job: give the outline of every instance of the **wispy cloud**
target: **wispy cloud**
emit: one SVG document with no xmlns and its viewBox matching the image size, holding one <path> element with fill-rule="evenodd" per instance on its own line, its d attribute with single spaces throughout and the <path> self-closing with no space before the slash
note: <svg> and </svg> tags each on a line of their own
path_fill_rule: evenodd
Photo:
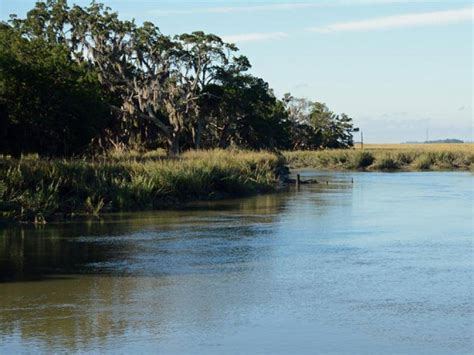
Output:
<svg viewBox="0 0 474 355">
<path fill-rule="evenodd" d="M 304 83 L 299 83 L 293 86 L 292 89 L 294 90 L 305 89 L 311 86 L 307 83 L 302 82 Z"/>
<path fill-rule="evenodd" d="M 151 11 L 152 14 L 166 16 L 164 15 L 185 14 L 199 14 L 208 13 L 221 14 L 228 13 L 251 12 L 285 11 L 321 7 L 326 5 L 323 3 L 280 3 L 278 4 L 247 5 L 245 6 L 226 6 L 204 7 L 199 7 L 187 9 L 163 10 L 159 10 Z"/>
<path fill-rule="evenodd" d="M 219 6 L 205 7 L 206 6 L 183 7 L 179 8 L 146 10 L 144 13 L 148 15 L 160 16 L 179 15 L 212 14 L 226 14 L 243 13 L 264 12 L 301 10 L 315 8 L 321 8 L 345 6 L 366 5 L 374 4 L 375 5 L 379 5 L 399 3 L 404 3 L 416 1 L 428 1 L 426 0 L 321 0 L 317 2 L 310 2 L 266 3 L 254 5 Z"/>
<path fill-rule="evenodd" d="M 345 6 L 362 5 L 376 4 L 377 5 L 412 2 L 415 0 L 320 0 L 316 2 L 299 2 L 277 3 L 272 3 L 252 5 L 228 6 L 196 7 L 165 10 L 156 9 L 158 10 L 147 11 L 147 13 L 160 16 L 180 14 L 219 14 L 234 13 L 257 12 L 286 11 L 305 9 Z M 417 0 L 421 2 L 425 0 Z"/>
<path fill-rule="evenodd" d="M 468 21 L 472 21 L 473 17 L 473 7 L 468 7 L 459 9 L 442 11 L 419 13 L 415 13 L 375 18 L 359 21 L 343 22 L 331 24 L 321 27 L 312 27 L 307 30 L 322 33 L 327 33 L 347 31 L 365 31 L 385 29 L 396 28 L 402 28 L 418 26 L 440 25 Z"/>
<path fill-rule="evenodd" d="M 232 35 L 222 36 L 222 39 L 227 42 L 233 43 L 250 42 L 258 41 L 277 40 L 287 38 L 290 36 L 284 32 L 261 32 L 259 33 L 252 33 L 236 34 Z"/>
</svg>

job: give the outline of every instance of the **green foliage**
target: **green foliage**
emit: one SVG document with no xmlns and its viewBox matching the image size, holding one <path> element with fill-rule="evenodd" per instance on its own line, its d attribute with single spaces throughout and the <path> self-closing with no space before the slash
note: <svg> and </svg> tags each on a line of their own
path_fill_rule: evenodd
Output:
<svg viewBox="0 0 474 355">
<path fill-rule="evenodd" d="M 289 127 L 289 134 L 291 141 L 291 148 L 303 150 L 307 149 L 336 148 L 348 148 L 353 146 L 352 134 L 355 130 L 352 123 L 352 119 L 348 115 L 344 114 L 338 115 L 331 111 L 325 104 L 302 99 L 294 98 L 289 93 L 284 96 L 283 101 L 287 108 Z"/>
<path fill-rule="evenodd" d="M 373 163 L 375 159 L 372 153 L 371 153 L 367 151 L 359 151 L 352 155 L 352 159 L 354 168 L 359 169 L 364 169 L 368 167 Z"/>
<path fill-rule="evenodd" d="M 379 155 L 375 161 L 374 169 L 379 170 L 395 170 L 399 168 L 399 164 L 397 163 L 397 159 L 392 154 L 388 153 L 384 153 L 380 155 Z"/>
<path fill-rule="evenodd" d="M 18 155 L 27 152 L 38 152 L 49 155 L 68 155 L 83 151 L 94 137 L 98 136 L 107 123 L 108 115 L 101 98 L 99 85 L 95 75 L 87 67 L 72 62 L 67 49 L 61 45 L 51 44 L 40 38 L 28 40 L 20 36 L 12 28 L 4 27 L 0 31 L 0 152 Z"/>
<path fill-rule="evenodd" d="M 345 114 L 337 115 L 331 111 L 329 109 L 325 104 L 317 102 L 312 105 L 312 109 L 309 117 L 309 121 L 314 130 L 321 135 L 322 139 L 321 147 L 326 148 L 348 148 L 353 146 L 352 134 L 353 130 L 352 119 Z"/>
<path fill-rule="evenodd" d="M 287 115 L 283 104 L 275 98 L 267 83 L 261 79 L 250 75 L 235 74 L 227 72 L 222 72 L 219 78 L 219 84 L 209 85 L 206 89 L 207 94 L 202 101 L 202 115 L 208 117 L 208 122 L 204 135 L 204 147 L 210 148 L 215 147 L 225 148 L 231 145 L 247 148 L 257 149 L 288 148 L 289 144 L 285 119 Z"/>
<path fill-rule="evenodd" d="M 23 20 L 13 16 L 9 24 L 0 25 L 0 153 L 17 154 L 35 152 L 45 155 L 57 155 L 68 156 L 82 152 L 89 148 L 107 150 L 113 147 L 165 148 L 174 155 L 188 149 L 195 149 L 233 146 L 256 149 L 288 149 L 345 148 L 352 146 L 352 122 L 346 114 L 336 115 L 323 104 L 312 101 L 303 116 L 295 119 L 289 98 L 278 100 L 267 83 L 263 80 L 246 73 L 250 66 L 248 59 L 240 54 L 234 44 L 226 43 L 218 36 L 198 31 L 170 37 L 162 34 L 157 26 L 149 22 L 138 25 L 133 21 L 121 20 L 116 12 L 96 1 L 85 7 L 74 5 L 69 7 L 66 0 L 38 1 Z"/>
<path fill-rule="evenodd" d="M 421 170 L 428 170 L 432 168 L 433 162 L 432 156 L 431 156 L 428 154 L 424 154 L 417 156 L 413 163 L 413 165 L 416 169 Z"/>
</svg>

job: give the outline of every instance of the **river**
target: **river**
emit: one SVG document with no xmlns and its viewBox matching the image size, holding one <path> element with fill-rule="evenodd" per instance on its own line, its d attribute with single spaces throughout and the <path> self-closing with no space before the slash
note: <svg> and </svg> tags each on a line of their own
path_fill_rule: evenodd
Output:
<svg viewBox="0 0 474 355">
<path fill-rule="evenodd" d="M 198 203 L 179 211 L 162 211 L 110 215 L 102 220 L 70 223 L 51 223 L 44 226 L 12 226 L 0 229 L 0 353 L 36 352 L 179 353 L 282 353 L 330 353 L 467 354 L 474 350 L 473 229 L 474 174 L 465 172 L 343 173 L 321 173 L 307 170 L 301 172 L 303 178 L 317 178 L 321 183 L 279 193 L 226 201 Z"/>
</svg>

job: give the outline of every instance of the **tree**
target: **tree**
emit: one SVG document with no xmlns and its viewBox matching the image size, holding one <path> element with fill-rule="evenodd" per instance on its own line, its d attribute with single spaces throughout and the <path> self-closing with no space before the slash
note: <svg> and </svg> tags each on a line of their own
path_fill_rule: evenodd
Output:
<svg viewBox="0 0 474 355">
<path fill-rule="evenodd" d="M 219 79 L 216 83 L 206 88 L 208 94 L 201 104 L 203 109 L 201 113 L 209 119 L 205 137 L 206 146 L 211 147 L 216 146 L 224 148 L 232 144 L 237 146 L 256 149 L 273 148 L 288 148 L 289 144 L 286 129 L 286 112 L 281 102 L 275 98 L 267 83 L 261 79 L 245 73 L 249 64 L 243 60 L 241 67 L 228 71 L 221 72 Z"/>
<path fill-rule="evenodd" d="M 336 115 L 323 104 L 293 97 L 289 94 L 279 101 L 269 86 L 263 79 L 247 74 L 250 64 L 246 57 L 239 55 L 236 45 L 226 43 L 218 36 L 198 31 L 170 37 L 162 34 L 157 26 L 150 22 L 137 25 L 134 21 L 120 20 L 118 14 L 102 4 L 93 1 L 89 6 L 81 7 L 76 5 L 69 7 L 66 0 L 38 1 L 23 20 L 12 15 L 10 25 L 3 25 L 3 31 L 11 31 L 13 38 L 3 34 L 2 69 L 3 96 L 0 101 L 0 115 L 7 118 L 0 123 L 11 131 L 13 126 L 25 131 L 27 126 L 49 128 L 43 138 L 59 147 L 48 149 L 42 146 L 37 149 L 59 152 L 79 151 L 100 132 L 100 141 L 110 145 L 166 146 L 173 155 L 184 149 L 235 145 L 255 149 L 308 149 L 346 147 L 352 146 L 352 123 L 348 115 Z M 88 131 L 77 141 L 69 140 L 78 149 L 67 148 L 54 140 L 54 134 L 62 138 L 64 132 L 74 138 L 85 123 Z M 17 127 L 17 121 L 30 122 Z M 38 101 L 26 102 L 28 96 Z M 15 89 L 8 93 L 8 85 Z"/>
<path fill-rule="evenodd" d="M 353 146 L 353 138 L 352 133 L 354 128 L 352 123 L 352 119 L 346 114 L 337 115 L 333 112 L 323 103 L 315 102 L 312 106 L 312 110 L 309 118 L 312 126 L 322 137 L 322 147 L 327 148 L 348 148 Z"/>
<path fill-rule="evenodd" d="M 26 152 L 37 152 L 49 155 L 67 155 L 80 152 L 86 149 L 92 138 L 99 136 L 110 119 L 100 88 L 97 76 L 85 65 L 79 65 L 70 60 L 67 48 L 58 43 L 49 43 L 42 36 L 30 40 L 24 37 L 12 27 L 4 24 L 0 28 L 0 124 L 1 130 L 0 151 L 16 155 Z"/>
<path fill-rule="evenodd" d="M 37 3 L 36 8 L 29 12 L 25 20 L 15 20 L 15 24 L 30 38 L 46 38 L 51 42 L 62 43 L 69 47 L 73 58 L 79 63 L 90 63 L 97 69 L 99 79 L 105 89 L 119 99 L 117 103 L 111 103 L 110 108 L 122 118 L 121 134 L 126 137 L 131 135 L 134 128 L 152 123 L 166 139 L 173 154 L 179 152 L 184 132 L 190 132 L 192 137 L 192 147 L 199 148 L 203 129 L 206 124 L 205 117 L 199 114 L 199 98 L 206 93 L 202 90 L 215 79 L 218 72 L 240 59 L 232 56 L 237 49 L 234 45 L 225 43 L 217 36 L 198 31 L 173 37 L 164 36 L 154 24 L 147 22 L 138 27 L 133 21 L 123 21 L 118 18 L 118 14 L 102 4 L 94 3 L 87 7 L 74 6 L 70 9 L 64 0 L 49 0 L 45 3 Z"/>
<path fill-rule="evenodd" d="M 285 105 L 287 111 L 289 124 L 288 134 L 289 134 L 291 142 L 291 148 L 304 150 L 311 149 L 317 149 L 321 147 L 322 143 L 322 138 L 320 132 L 317 132 L 311 124 L 310 117 L 313 106 L 312 102 L 303 98 L 296 98 L 287 93 L 282 100 Z"/>
<path fill-rule="evenodd" d="M 331 111 L 325 104 L 304 99 L 295 98 L 289 94 L 285 94 L 283 101 L 285 104 L 290 122 L 290 134 L 293 145 L 292 149 L 308 149 L 331 148 L 348 148 L 353 146 L 352 132 L 354 131 L 352 120 L 348 115 L 344 114 L 338 115 Z"/>
<path fill-rule="evenodd" d="M 179 82 L 179 87 L 182 92 L 182 96 L 181 102 L 183 102 L 182 114 L 188 118 L 187 120 L 192 137 L 193 147 L 197 149 L 201 148 L 201 139 L 203 131 L 207 123 L 207 116 L 201 115 L 200 98 L 211 94 L 206 92 L 206 88 L 214 83 L 221 77 L 221 73 L 234 68 L 239 65 L 242 59 L 238 57 L 234 57 L 233 53 L 237 51 L 236 45 L 224 43 L 220 37 L 212 34 L 207 34 L 201 31 L 197 31 L 190 34 L 183 34 L 175 37 L 179 42 L 179 60 L 175 61 L 177 68 L 175 74 Z"/>
</svg>

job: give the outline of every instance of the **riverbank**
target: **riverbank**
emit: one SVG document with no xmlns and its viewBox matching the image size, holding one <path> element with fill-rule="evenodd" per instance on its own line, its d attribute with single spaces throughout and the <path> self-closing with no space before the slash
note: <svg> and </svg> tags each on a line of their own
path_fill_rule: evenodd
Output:
<svg viewBox="0 0 474 355">
<path fill-rule="evenodd" d="M 338 150 L 304 151 L 292 151 L 282 153 L 290 168 L 311 168 L 323 170 L 353 170 L 386 171 L 400 170 L 404 171 L 429 170 L 474 170 L 474 144 L 396 144 L 390 145 L 366 145 L 364 149 Z"/>
<path fill-rule="evenodd" d="M 130 152 L 115 152 L 102 157 L 75 159 L 45 159 L 34 156 L 27 156 L 20 159 L 0 158 L 0 220 L 11 220 L 41 223 L 52 220 L 83 216 L 97 216 L 103 213 L 119 211 L 134 211 L 176 207 L 192 201 L 217 199 L 276 191 L 280 181 L 284 181 L 288 166 L 293 169 L 310 168 L 321 170 L 355 170 L 376 171 L 409 170 L 468 170 L 474 168 L 474 145 L 451 145 L 444 147 L 429 145 L 406 146 L 402 145 L 380 145 L 363 149 L 283 152 L 283 155 L 269 152 L 256 152 L 233 150 L 189 151 L 177 157 L 168 157 L 164 151 L 155 151 L 146 153 Z"/>
<path fill-rule="evenodd" d="M 193 200 L 221 198 L 273 191 L 277 188 L 278 176 L 284 165 L 283 157 L 267 152 L 257 152 L 212 150 L 210 151 L 188 152 L 174 158 L 167 157 L 160 152 L 144 154 L 116 154 L 93 159 L 83 159 L 53 160 L 34 157 L 24 157 L 20 160 L 5 158 L 0 159 L 0 213 L 3 218 L 40 223 L 50 219 L 69 217 L 76 215 L 97 215 L 106 212 L 157 209 L 176 205 Z"/>
</svg>

